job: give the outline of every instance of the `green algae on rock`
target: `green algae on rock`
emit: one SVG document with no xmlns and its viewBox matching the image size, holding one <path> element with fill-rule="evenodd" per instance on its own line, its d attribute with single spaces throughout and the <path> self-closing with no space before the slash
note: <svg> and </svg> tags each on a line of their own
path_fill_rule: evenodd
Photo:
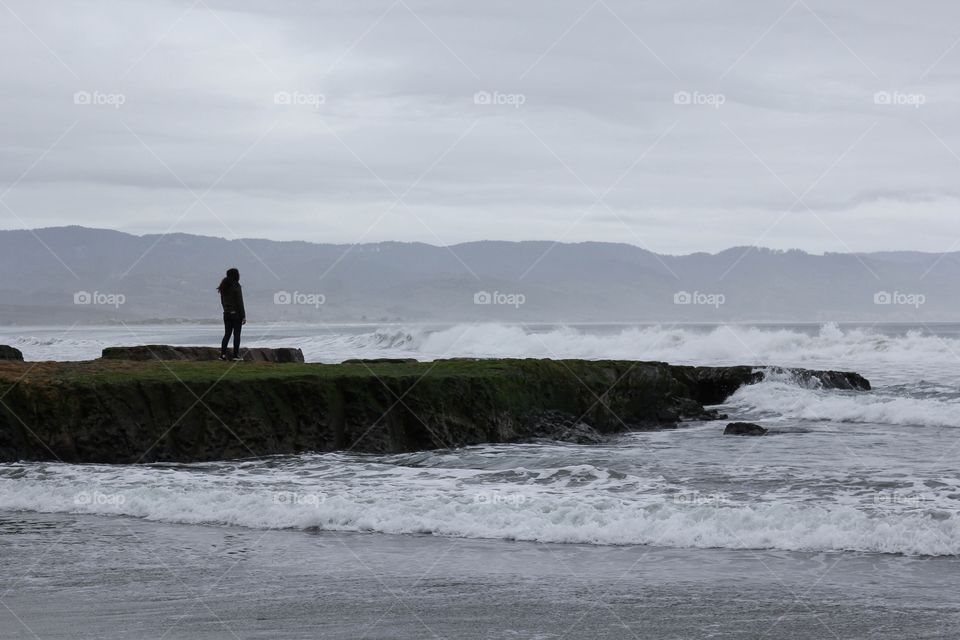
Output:
<svg viewBox="0 0 960 640">
<path fill-rule="evenodd" d="M 754 367 L 693 367 L 654 362 L 523 359 L 455 360 L 427 362 L 366 362 L 319 364 L 252 362 L 233 363 L 180 361 L 0 362 L 0 459 L 116 463 L 167 461 L 187 462 L 335 450 L 369 453 L 401 452 L 543 438 L 589 438 L 580 423 L 602 435 L 674 426 L 682 420 L 718 417 L 703 405 L 721 403 L 740 386 L 758 381 L 764 374 Z M 829 386 L 866 390 L 870 384 L 856 373 L 800 371 L 796 373 Z M 558 417 L 556 434 L 544 426 L 545 416 Z"/>
</svg>

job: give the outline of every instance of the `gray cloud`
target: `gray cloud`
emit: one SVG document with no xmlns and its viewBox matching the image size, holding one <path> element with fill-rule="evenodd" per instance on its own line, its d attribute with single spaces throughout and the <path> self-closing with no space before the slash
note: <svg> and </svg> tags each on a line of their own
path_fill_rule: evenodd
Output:
<svg viewBox="0 0 960 640">
<path fill-rule="evenodd" d="M 182 231 L 216 235 L 345 242 L 393 239 L 448 243 L 479 239 L 618 240 L 667 254 L 751 244 L 822 251 L 893 249 L 947 250 L 960 236 L 956 191 L 960 149 L 957 35 L 952 32 L 960 6 L 931 1 L 916 9 L 899 2 L 691 2 L 648 5 L 626 2 L 368 2 L 108 2 L 95 5 L 7 0 L 0 45 L 7 63 L 0 71 L 5 93 L 0 109 L 0 193 L 12 212 L 0 206 L 0 226 L 8 228 L 79 224 L 142 232 Z"/>
</svg>

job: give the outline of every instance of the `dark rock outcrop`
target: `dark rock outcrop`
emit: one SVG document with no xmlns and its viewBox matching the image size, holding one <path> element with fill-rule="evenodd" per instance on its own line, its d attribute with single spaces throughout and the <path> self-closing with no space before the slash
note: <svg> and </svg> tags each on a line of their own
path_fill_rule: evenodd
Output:
<svg viewBox="0 0 960 640">
<path fill-rule="evenodd" d="M 15 348 L 7 345 L 0 345 L 0 360 L 23 361 L 23 357 L 22 352 Z"/>
<path fill-rule="evenodd" d="M 851 372 L 831 371 L 818 371 L 802 369 L 773 367 L 768 367 L 767 371 L 774 374 L 786 374 L 796 381 L 806 386 L 830 389 L 866 391 L 871 389 L 869 381 L 859 374 Z"/>
<path fill-rule="evenodd" d="M 408 364 L 417 363 L 419 360 L 412 358 L 375 358 L 373 359 L 351 359 L 345 360 L 340 364 L 399 364 Z"/>
<path fill-rule="evenodd" d="M 739 422 L 735 422 L 727 425 L 722 435 L 756 436 L 766 435 L 768 431 L 767 429 L 753 423 Z"/>
<path fill-rule="evenodd" d="M 521 426 L 515 439 L 516 441 L 549 440 L 579 444 L 597 444 L 603 441 L 604 436 L 589 425 L 580 420 L 575 416 L 561 411 L 551 410 L 533 411 L 522 419 Z"/>
<path fill-rule="evenodd" d="M 179 346 L 160 345 L 143 345 L 128 347 L 108 347 L 102 350 L 102 359 L 118 360 L 147 361 L 151 360 L 174 361 L 211 361 L 219 359 L 220 349 L 213 347 Z M 304 363 L 304 358 L 301 350 L 297 348 L 241 348 L 241 355 L 244 361 L 287 363 Z"/>
<path fill-rule="evenodd" d="M 135 362 L 109 358 L 88 362 L 0 363 L 0 460 L 34 459 L 115 463 L 216 460 L 315 451 L 344 450 L 371 453 L 401 452 L 546 438 L 588 443 L 606 435 L 641 429 L 671 428 L 684 418 L 715 417 L 702 404 L 723 402 L 737 387 L 757 380 L 753 368 L 678 367 L 656 362 L 510 359 L 444 361 L 428 363 L 298 364 L 254 363 L 231 367 L 218 362 L 140 360 Z"/>
<path fill-rule="evenodd" d="M 837 389 L 867 391 L 871 388 L 868 380 L 855 372 L 821 371 L 794 368 L 741 366 L 715 367 L 674 366 L 675 375 L 689 390 L 691 398 L 704 405 L 721 404 L 740 387 L 759 382 L 769 374 L 789 376 L 801 384 L 810 386 L 814 385 L 829 389 Z"/>
</svg>

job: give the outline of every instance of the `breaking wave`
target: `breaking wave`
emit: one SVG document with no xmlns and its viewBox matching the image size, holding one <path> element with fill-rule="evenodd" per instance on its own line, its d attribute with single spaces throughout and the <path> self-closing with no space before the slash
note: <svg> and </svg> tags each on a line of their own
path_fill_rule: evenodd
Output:
<svg viewBox="0 0 960 640">
<path fill-rule="evenodd" d="M 171 523 L 234 525 L 258 529 L 281 528 L 433 535 L 603 545 L 643 544 L 689 548 L 774 549 L 816 551 L 850 550 L 868 552 L 949 556 L 960 553 L 960 521 L 956 517 L 956 485 L 919 497 L 915 503 L 877 500 L 875 492 L 859 496 L 846 493 L 812 503 L 806 495 L 753 496 L 746 500 L 732 495 L 692 493 L 659 477 L 640 477 L 586 465 L 539 469 L 490 470 L 410 467 L 346 460 L 339 456 L 307 456 L 268 470 L 263 463 L 129 467 L 49 464 L 8 465 L 0 470 L 0 509 L 130 516 Z"/>
</svg>

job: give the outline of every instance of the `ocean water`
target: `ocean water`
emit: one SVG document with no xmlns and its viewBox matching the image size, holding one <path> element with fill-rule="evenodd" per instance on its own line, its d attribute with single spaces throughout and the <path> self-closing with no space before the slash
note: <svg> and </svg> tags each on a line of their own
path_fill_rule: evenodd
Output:
<svg viewBox="0 0 960 640">
<path fill-rule="evenodd" d="M 674 363 L 772 365 L 854 370 L 872 380 L 872 392 L 825 390 L 778 374 L 740 390 L 721 408 L 733 420 L 755 421 L 770 429 L 770 436 L 759 438 L 722 437 L 725 421 L 688 423 L 676 430 L 627 434 L 590 446 L 550 443 L 482 446 L 398 455 L 311 454 L 208 463 L 123 466 L 20 462 L 0 465 L 0 513 L 7 517 L 44 517 L 61 524 L 84 518 L 184 527 L 191 532 L 210 525 L 235 531 L 332 535 L 379 534 L 384 541 L 404 536 L 483 542 L 486 554 L 528 543 L 558 543 L 566 549 L 658 549 L 686 567 L 742 553 L 799 559 L 783 573 L 803 572 L 810 558 L 825 554 L 885 571 L 901 562 L 933 562 L 930 575 L 954 575 L 960 543 L 960 326 L 847 325 L 747 326 L 535 326 L 482 324 L 449 326 L 249 327 L 247 345 L 301 346 L 308 361 L 333 362 L 356 357 L 412 357 L 424 360 L 458 356 L 656 359 Z M 20 348 L 28 360 L 94 358 L 104 346 L 135 343 L 211 344 L 218 339 L 216 327 L 113 328 L 0 330 L 0 341 Z M 922 637 L 955 637 L 939 626 L 946 618 L 928 612 L 934 630 Z M 906 618 L 882 624 L 895 637 L 910 625 Z M 904 596 L 876 595 L 879 606 L 892 606 Z M 731 560 L 730 575 L 749 576 L 751 571 Z M 842 637 L 888 637 L 876 630 Z M 846 597 L 858 597 L 856 585 L 845 585 Z M 820 626 L 813 617 L 800 638 Z M 913 579 L 925 570 L 911 563 Z M 954 621 L 958 606 L 942 614 Z"/>
</svg>

